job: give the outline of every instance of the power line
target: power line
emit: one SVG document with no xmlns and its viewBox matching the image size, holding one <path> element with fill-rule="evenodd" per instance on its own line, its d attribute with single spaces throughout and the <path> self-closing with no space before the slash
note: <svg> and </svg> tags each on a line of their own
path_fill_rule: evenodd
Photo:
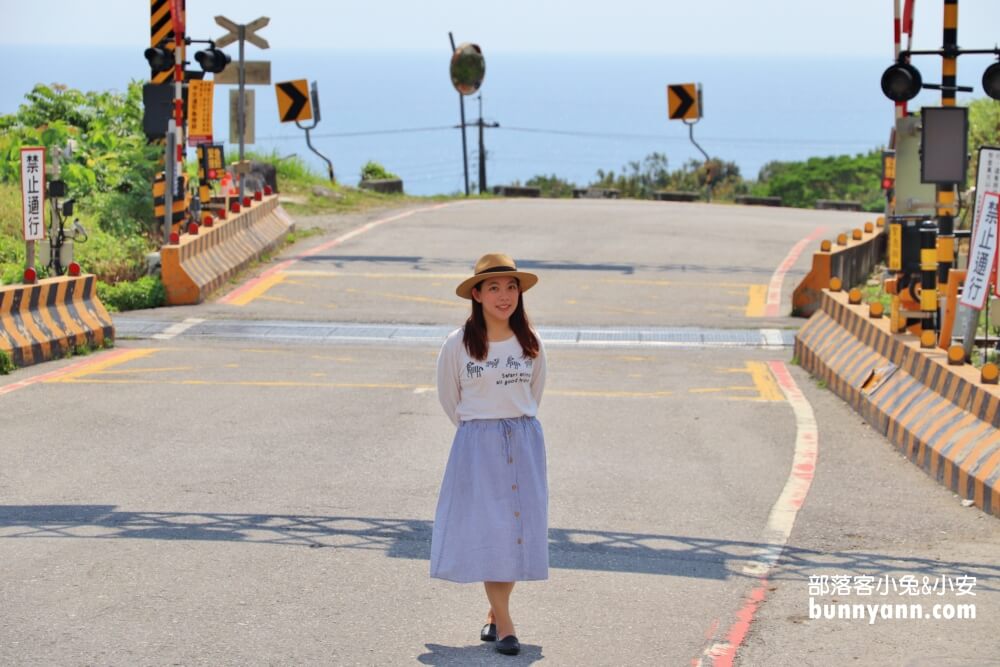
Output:
<svg viewBox="0 0 1000 667">
<path fill-rule="evenodd" d="M 412 133 L 427 132 L 447 130 L 455 130 L 456 126 L 437 126 L 435 127 L 409 128 L 349 132 L 329 133 L 316 133 L 312 135 L 315 138 L 337 138 Z M 291 140 L 300 139 L 302 135 L 279 135 L 267 137 L 258 137 L 259 140 L 275 141 L 280 140 Z"/>
<path fill-rule="evenodd" d="M 499 129 L 515 132 L 614 139 L 669 141 L 687 142 L 687 138 L 670 136 L 648 134 L 561 130 L 546 128 L 529 128 L 505 126 L 500 126 Z M 706 141 L 724 142 L 746 144 L 759 144 L 772 145 L 776 144 L 841 146 L 858 145 L 870 146 L 871 142 L 863 140 L 839 141 L 804 139 L 790 139 L 714 137 L 705 137 Z"/>
</svg>

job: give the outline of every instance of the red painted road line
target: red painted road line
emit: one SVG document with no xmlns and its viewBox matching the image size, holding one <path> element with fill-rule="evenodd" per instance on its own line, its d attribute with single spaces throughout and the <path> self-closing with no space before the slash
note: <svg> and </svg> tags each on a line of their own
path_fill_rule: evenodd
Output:
<svg viewBox="0 0 1000 667">
<path fill-rule="evenodd" d="M 731 667 L 738 649 L 748 634 L 758 607 L 765 599 L 768 586 L 768 575 L 777 562 L 786 544 L 799 510 L 804 503 L 814 476 L 818 452 L 818 429 L 811 406 L 795 382 L 788 368 L 783 362 L 772 361 L 767 364 L 792 408 L 796 418 L 796 441 L 791 470 L 781 494 L 772 507 L 761 541 L 762 547 L 743 568 L 743 574 L 759 577 L 758 583 L 750 592 L 722 640 L 708 645 L 702 655 L 692 659 L 694 666 Z M 709 632 L 714 636 L 714 628 L 719 624 L 717 619 Z"/>
<path fill-rule="evenodd" d="M 418 213 L 436 210 L 467 202 L 449 202 L 404 212 L 399 214 L 367 223 L 348 232 L 330 241 L 304 252 L 269 269 L 255 278 L 250 280 L 220 299 L 218 303 L 228 304 L 263 280 L 275 274 L 286 270 L 295 263 L 303 259 L 317 254 L 339 245 L 378 226 L 409 217 Z"/>
<path fill-rule="evenodd" d="M 779 315 L 780 310 L 782 286 L 785 276 L 795 263 L 806 247 L 826 232 L 827 227 L 818 227 L 808 236 L 797 243 L 791 250 L 773 274 L 769 284 L 764 316 L 769 317 L 775 317 Z"/>
<path fill-rule="evenodd" d="M 29 378 L 0 387 L 0 395 L 8 394 L 20 389 L 36 384 L 53 380 L 78 371 L 85 367 L 98 363 L 107 362 L 127 354 L 132 354 L 131 350 L 121 349 L 100 353 L 55 371 Z"/>
</svg>

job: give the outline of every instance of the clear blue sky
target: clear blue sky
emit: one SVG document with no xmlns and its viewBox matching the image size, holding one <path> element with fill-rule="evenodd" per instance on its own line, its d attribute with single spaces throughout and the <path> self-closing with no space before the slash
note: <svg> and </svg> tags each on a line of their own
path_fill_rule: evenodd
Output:
<svg viewBox="0 0 1000 667">
<path fill-rule="evenodd" d="M 275 48 L 406 49 L 425 50 L 447 48 L 447 31 L 453 31 L 457 41 L 477 41 L 486 52 L 613 52 L 705 55 L 709 54 L 857 56 L 892 56 L 892 0 L 564 0 L 507 0 L 503 2 L 478 2 L 467 0 L 381 0 L 374 2 L 331 0 L 187 0 L 188 36 L 203 38 L 222 36 L 212 17 L 219 14 L 245 24 L 260 16 L 270 16 L 271 24 L 260 32 Z M 0 44 L 93 44 L 148 47 L 149 0 L 0 0 L 4 26 Z M 968 48 L 992 48 L 1000 36 L 1000 0 L 961 0 L 959 14 L 959 45 Z M 942 0 L 916 0 L 915 48 L 936 48 L 941 45 Z"/>
</svg>

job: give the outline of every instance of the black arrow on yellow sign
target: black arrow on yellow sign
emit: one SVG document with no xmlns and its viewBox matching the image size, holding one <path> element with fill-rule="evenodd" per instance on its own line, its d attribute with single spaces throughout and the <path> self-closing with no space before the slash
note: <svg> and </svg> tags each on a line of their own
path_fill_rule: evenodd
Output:
<svg viewBox="0 0 1000 667">
<path fill-rule="evenodd" d="M 700 113 L 697 102 L 697 84 L 681 84 L 679 85 L 668 85 L 668 114 L 670 119 L 696 119 L 700 118 Z"/>
<path fill-rule="evenodd" d="M 279 112 L 281 122 L 302 121 L 312 119 L 312 114 L 308 89 L 308 81 L 303 79 L 285 82 L 276 84 L 276 89 Z"/>
</svg>

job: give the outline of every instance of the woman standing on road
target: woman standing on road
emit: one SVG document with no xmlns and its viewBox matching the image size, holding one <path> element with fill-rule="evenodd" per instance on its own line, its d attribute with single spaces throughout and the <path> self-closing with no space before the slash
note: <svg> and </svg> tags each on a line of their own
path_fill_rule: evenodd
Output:
<svg viewBox="0 0 1000 667">
<path fill-rule="evenodd" d="M 546 371 L 544 350 L 526 315 L 521 294 L 536 284 L 537 275 L 517 270 L 514 260 L 504 254 L 486 254 L 475 264 L 474 275 L 457 286 L 456 294 L 472 301 L 472 312 L 465 325 L 448 336 L 438 357 L 437 386 L 439 399 L 445 411 L 457 427 L 439 494 L 432 534 L 430 577 L 462 583 L 483 581 L 490 608 L 479 639 L 496 642 L 497 652 L 516 655 L 520 648 L 509 609 L 509 599 L 516 581 L 548 579 L 548 494 L 545 446 L 541 425 L 535 417 L 544 386 Z"/>
</svg>

